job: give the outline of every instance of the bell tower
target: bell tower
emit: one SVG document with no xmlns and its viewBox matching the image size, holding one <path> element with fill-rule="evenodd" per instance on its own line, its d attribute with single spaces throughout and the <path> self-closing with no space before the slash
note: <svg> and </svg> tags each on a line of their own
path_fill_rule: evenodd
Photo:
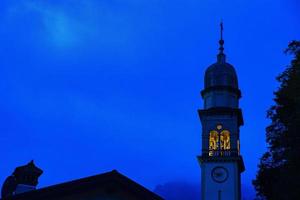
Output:
<svg viewBox="0 0 300 200">
<path fill-rule="evenodd" d="M 233 66 L 226 62 L 226 57 L 224 53 L 223 25 L 221 22 L 221 34 L 219 52 L 217 56 L 217 62 L 208 67 L 205 73 L 204 88 L 200 93 L 204 101 L 204 108 L 198 111 L 202 126 L 202 154 L 198 158 L 201 168 L 201 184 L 202 200 L 241 200 L 241 173 L 245 170 L 243 160 L 240 154 L 240 142 L 239 138 L 240 134 L 239 128 L 243 123 L 242 111 L 239 107 L 239 101 L 241 94 L 238 85 L 237 75 Z"/>
</svg>

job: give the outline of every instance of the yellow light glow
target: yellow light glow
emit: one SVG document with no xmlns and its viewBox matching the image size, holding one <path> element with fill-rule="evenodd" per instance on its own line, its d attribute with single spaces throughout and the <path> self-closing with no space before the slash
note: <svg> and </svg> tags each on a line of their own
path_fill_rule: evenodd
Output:
<svg viewBox="0 0 300 200">
<path fill-rule="evenodd" d="M 212 156 L 213 155 L 213 151 L 218 149 L 219 143 L 219 136 L 218 132 L 213 130 L 213 131 L 210 132 L 209 141 L 209 156 Z"/>
<path fill-rule="evenodd" d="M 221 132 L 220 135 L 221 146 L 221 150 L 229 150 L 230 148 L 230 132 L 226 130 L 225 130 Z"/>
<path fill-rule="evenodd" d="M 219 132 L 215 130 L 211 130 L 209 134 L 209 156 L 226 155 L 228 154 L 231 147 L 230 140 L 230 132 L 227 130 L 223 130 L 220 132 Z"/>
</svg>

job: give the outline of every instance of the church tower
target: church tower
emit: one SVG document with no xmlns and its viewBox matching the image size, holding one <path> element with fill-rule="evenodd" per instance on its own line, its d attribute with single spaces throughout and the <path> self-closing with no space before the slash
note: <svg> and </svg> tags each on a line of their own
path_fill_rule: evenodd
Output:
<svg viewBox="0 0 300 200">
<path fill-rule="evenodd" d="M 223 25 L 221 22 L 221 35 L 219 53 L 217 56 L 217 62 L 208 67 L 205 73 L 204 88 L 200 93 L 204 101 L 204 108 L 198 111 L 202 126 L 202 155 L 198 157 L 201 168 L 201 184 L 202 200 L 241 200 L 241 173 L 245 170 L 242 158 L 240 154 L 240 142 L 239 138 L 240 134 L 239 128 L 243 123 L 242 111 L 239 107 L 239 101 L 241 94 L 238 85 L 237 75 L 233 66 L 226 62 L 226 57 L 224 53 Z"/>
</svg>

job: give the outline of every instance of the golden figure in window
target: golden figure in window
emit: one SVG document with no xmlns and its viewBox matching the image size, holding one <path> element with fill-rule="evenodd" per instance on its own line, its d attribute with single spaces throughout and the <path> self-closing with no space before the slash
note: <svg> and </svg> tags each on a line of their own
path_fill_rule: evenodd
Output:
<svg viewBox="0 0 300 200">
<path fill-rule="evenodd" d="M 219 135 L 217 131 L 211 131 L 209 137 L 209 155 L 211 156 L 213 155 L 213 151 L 218 149 L 219 145 Z"/>
<path fill-rule="evenodd" d="M 220 134 L 220 142 L 221 150 L 229 150 L 230 148 L 230 132 L 226 130 L 223 130 Z"/>
</svg>

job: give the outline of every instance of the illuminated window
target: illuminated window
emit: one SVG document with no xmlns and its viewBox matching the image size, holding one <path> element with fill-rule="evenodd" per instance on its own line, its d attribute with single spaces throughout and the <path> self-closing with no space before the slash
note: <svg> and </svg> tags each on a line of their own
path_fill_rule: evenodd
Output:
<svg viewBox="0 0 300 200">
<path fill-rule="evenodd" d="M 218 149 L 219 143 L 219 135 L 217 131 L 212 131 L 210 132 L 209 141 L 209 151 L 210 149 L 209 153 L 211 157 L 213 155 L 213 151 Z"/>
<path fill-rule="evenodd" d="M 220 142 L 221 150 L 229 150 L 230 148 L 230 135 L 229 131 L 225 130 L 223 130 L 220 134 Z"/>
<path fill-rule="evenodd" d="M 209 156 L 228 155 L 230 155 L 230 152 L 227 150 L 230 150 L 231 146 L 230 141 L 230 132 L 227 130 L 222 130 L 223 126 L 219 124 L 216 128 L 218 130 L 214 130 L 210 131 L 209 136 Z"/>
</svg>

